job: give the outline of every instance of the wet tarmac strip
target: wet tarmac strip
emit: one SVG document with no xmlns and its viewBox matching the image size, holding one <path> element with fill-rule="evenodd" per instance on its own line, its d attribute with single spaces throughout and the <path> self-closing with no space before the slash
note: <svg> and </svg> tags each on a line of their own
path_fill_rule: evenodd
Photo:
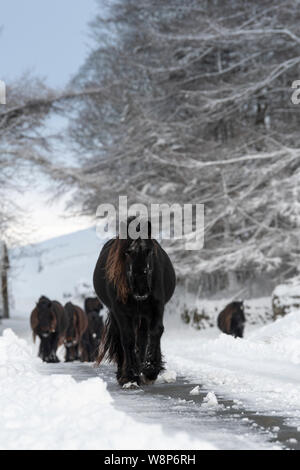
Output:
<svg viewBox="0 0 300 470">
<path fill-rule="evenodd" d="M 122 390 L 116 382 L 114 367 L 106 365 L 96 368 L 89 364 L 76 363 L 44 364 L 39 365 L 39 372 L 45 374 L 69 374 L 77 381 L 82 381 L 97 376 L 101 377 L 107 383 L 108 390 L 114 399 L 114 404 L 116 408 L 123 411 L 137 420 L 154 424 L 161 424 L 168 434 L 176 432 L 185 432 L 194 437 L 198 437 L 211 443 L 222 449 L 254 449 L 256 445 L 260 448 L 270 448 L 275 447 L 285 449 L 300 450 L 300 430 L 287 424 L 287 418 L 283 416 L 265 414 L 243 407 L 238 400 L 230 400 L 217 394 L 218 404 L 212 406 L 204 400 L 210 390 L 200 385 L 199 395 L 190 395 L 190 391 L 199 384 L 187 382 L 184 377 L 178 377 L 175 383 L 159 383 L 152 385 L 144 386 L 139 390 Z"/>
</svg>

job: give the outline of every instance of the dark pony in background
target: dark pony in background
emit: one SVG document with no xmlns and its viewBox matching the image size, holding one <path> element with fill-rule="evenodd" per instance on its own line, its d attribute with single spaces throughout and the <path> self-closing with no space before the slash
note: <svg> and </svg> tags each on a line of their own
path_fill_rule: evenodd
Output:
<svg viewBox="0 0 300 470">
<path fill-rule="evenodd" d="M 163 368 L 160 341 L 164 330 L 163 319 L 165 304 L 169 301 L 173 294 L 176 282 L 175 273 L 171 262 L 167 254 L 156 240 L 140 238 L 134 240 L 127 235 L 127 239 L 116 238 L 109 241 L 105 244 L 100 254 L 94 273 L 94 288 L 99 298 L 107 307 L 109 311 L 99 351 L 98 362 L 100 363 L 106 356 L 108 360 L 117 362 L 117 379 L 120 385 L 134 386 L 155 381 L 159 373 Z M 151 225 L 147 223 L 149 238 L 151 235 Z M 132 219 L 128 219 L 127 230 L 128 226 Z"/>
<path fill-rule="evenodd" d="M 88 327 L 82 337 L 82 349 L 81 360 L 84 362 L 93 362 L 97 359 L 98 351 L 104 327 L 103 319 L 102 318 L 97 311 L 91 311 L 87 314 L 88 322 Z"/>
<path fill-rule="evenodd" d="M 63 343 L 65 334 L 68 326 L 68 317 L 63 307 L 59 302 L 50 300 L 43 295 L 39 300 L 34 310 L 32 311 L 30 321 L 33 335 L 34 342 L 37 335 L 40 339 L 39 356 L 43 361 L 55 363 L 60 361 L 59 360 L 56 354 L 58 346 Z"/>
<path fill-rule="evenodd" d="M 88 326 L 88 320 L 87 316 L 83 310 L 78 306 L 68 301 L 64 307 L 68 317 L 68 328 L 67 328 L 64 342 L 66 350 L 66 356 L 65 358 L 66 362 L 69 362 L 80 359 L 80 355 L 82 348 L 82 338 Z"/>
<path fill-rule="evenodd" d="M 103 309 L 103 305 L 97 297 L 90 297 L 85 299 L 84 306 L 86 314 L 88 314 L 92 312 L 96 312 L 98 313 Z"/>
<path fill-rule="evenodd" d="M 218 315 L 218 326 L 220 330 L 226 334 L 242 338 L 243 336 L 245 324 L 246 320 L 244 312 L 244 307 L 243 302 L 239 301 L 229 303 L 222 312 Z"/>
<path fill-rule="evenodd" d="M 90 297 L 85 299 L 84 305 L 85 311 L 87 315 L 88 321 L 88 327 L 82 338 L 82 361 L 87 362 L 93 362 L 97 359 L 98 351 L 104 327 L 103 319 L 99 312 L 103 309 L 103 305 L 97 297 Z"/>
</svg>

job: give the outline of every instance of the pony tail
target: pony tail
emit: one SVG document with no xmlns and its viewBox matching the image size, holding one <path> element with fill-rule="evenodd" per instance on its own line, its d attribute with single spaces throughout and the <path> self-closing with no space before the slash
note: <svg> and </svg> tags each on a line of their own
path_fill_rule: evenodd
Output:
<svg viewBox="0 0 300 470">
<path fill-rule="evenodd" d="M 38 311 L 36 307 L 32 312 L 31 315 L 30 319 L 30 323 L 32 331 L 33 337 L 33 341 L 35 344 L 36 338 L 36 329 L 38 325 Z"/>
<path fill-rule="evenodd" d="M 102 334 L 97 360 L 96 358 L 96 363 L 99 364 L 106 358 L 109 362 L 115 362 L 119 363 L 121 360 L 121 353 L 120 348 L 121 342 L 118 327 L 110 311 L 106 318 L 104 329 Z"/>
</svg>

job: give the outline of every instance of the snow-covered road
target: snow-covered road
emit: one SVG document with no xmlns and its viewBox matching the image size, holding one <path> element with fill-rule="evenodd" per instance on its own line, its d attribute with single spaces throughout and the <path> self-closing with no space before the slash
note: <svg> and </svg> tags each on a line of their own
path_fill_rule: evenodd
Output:
<svg viewBox="0 0 300 470">
<path fill-rule="evenodd" d="M 298 384 L 298 357 L 290 334 L 291 322 L 296 341 L 298 320 L 290 316 L 274 329 L 274 324 L 252 333 L 243 341 L 236 341 L 213 330 L 201 333 L 189 330 L 180 335 L 175 331 L 170 331 L 164 336 L 163 345 L 168 367 L 178 374 L 174 383 L 158 383 L 138 391 L 123 391 L 116 384 L 113 367 L 104 365 L 96 369 L 89 364 L 74 363 L 46 364 L 35 358 L 36 351 L 33 347 L 27 322 L 23 319 L 6 321 L 0 326 L 0 330 L 9 327 L 17 334 L 6 332 L 0 339 L 0 394 L 2 402 L 0 409 L 1 426 L 0 439 L 2 448 L 88 448 L 127 449 L 138 448 L 155 449 L 168 448 L 197 449 L 207 448 L 230 449 L 265 449 L 286 447 L 298 449 L 300 440 L 297 405 L 300 392 Z M 190 391 L 198 385 L 198 394 L 191 396 Z M 285 343 L 284 331 L 289 332 L 289 342 Z M 281 350 L 275 340 L 280 337 Z M 165 379 L 171 378 L 172 374 L 166 374 Z"/>
<path fill-rule="evenodd" d="M 196 385 L 187 381 L 182 377 L 177 377 L 174 383 L 160 383 L 146 387 L 138 391 L 131 391 L 123 390 L 116 384 L 114 368 L 108 365 L 104 365 L 96 369 L 87 364 L 74 363 L 70 364 L 63 363 L 50 365 L 42 364 L 37 368 L 41 374 L 71 374 L 75 380 L 82 381 L 95 376 L 101 377 L 108 385 L 107 389 L 113 398 L 115 408 L 124 412 L 135 420 L 143 423 L 154 424 L 160 423 L 166 435 L 171 436 L 184 431 L 192 438 L 196 438 L 210 443 L 220 449 L 267 449 L 272 447 L 277 435 L 262 426 L 253 426 L 254 420 L 247 420 L 245 410 L 235 406 L 233 402 L 222 400 L 217 406 L 214 401 L 204 402 L 208 392 L 203 386 L 198 395 L 193 396 L 189 393 Z"/>
</svg>

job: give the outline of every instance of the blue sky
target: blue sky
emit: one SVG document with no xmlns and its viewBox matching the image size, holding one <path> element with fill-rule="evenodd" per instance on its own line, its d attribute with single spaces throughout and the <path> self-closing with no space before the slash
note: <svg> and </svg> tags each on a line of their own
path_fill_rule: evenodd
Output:
<svg viewBox="0 0 300 470">
<path fill-rule="evenodd" d="M 1 2 L 0 17 L 0 24 L 3 28 L 0 38 L 0 72 L 1 78 L 10 81 L 28 71 L 45 78 L 48 85 L 58 87 L 64 86 L 82 63 L 88 52 L 91 42 L 88 32 L 88 22 L 93 19 L 97 10 L 96 0 L 6 0 Z"/>
<path fill-rule="evenodd" d="M 95 16 L 98 10 L 96 0 L 2 0 L 0 11 L 0 25 L 3 29 L 0 35 L 0 79 L 11 82 L 28 72 L 45 79 L 47 85 L 56 88 L 63 88 L 77 71 L 89 52 L 92 42 L 89 36 L 88 24 Z M 42 178 L 38 178 L 39 182 L 35 188 L 16 198 L 26 218 L 24 237 L 23 243 L 39 241 L 83 228 L 91 224 L 91 220 L 79 218 L 69 218 L 65 219 L 64 200 L 68 197 L 67 193 L 62 200 L 49 204 L 49 197 L 54 195 L 45 193 L 45 183 Z"/>
</svg>

